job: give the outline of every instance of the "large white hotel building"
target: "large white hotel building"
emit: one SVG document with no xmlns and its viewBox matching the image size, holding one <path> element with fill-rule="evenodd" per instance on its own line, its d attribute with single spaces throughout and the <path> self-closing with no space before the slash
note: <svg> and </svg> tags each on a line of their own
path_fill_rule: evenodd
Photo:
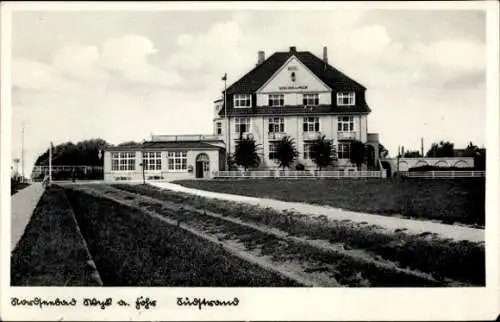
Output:
<svg viewBox="0 0 500 322">
<path fill-rule="evenodd" d="M 370 110 L 365 99 L 366 88 L 328 63 L 327 47 L 323 48 L 323 57 L 320 58 L 308 51 L 299 51 L 294 47 L 290 47 L 288 51 L 274 53 L 266 59 L 264 51 L 258 52 L 256 65 L 241 78 L 227 87 L 221 98 L 215 101 L 214 133 L 210 135 L 187 135 L 182 136 L 166 135 L 153 136 L 151 140 L 139 146 L 129 146 L 113 147 L 105 151 L 104 163 L 105 179 L 110 180 L 136 179 L 142 175 L 142 164 L 149 178 L 176 178 L 209 177 L 216 171 L 225 169 L 225 158 L 227 153 L 234 153 L 240 133 L 252 136 L 261 147 L 261 169 L 277 168 L 278 164 L 274 158 L 275 144 L 285 136 L 293 138 L 299 153 L 296 163 L 301 163 L 307 168 L 316 168 L 309 155 L 310 144 L 319 136 L 324 136 L 333 141 L 338 159 L 335 163 L 335 167 L 350 167 L 349 154 L 349 145 L 353 140 L 358 140 L 368 145 L 370 165 L 376 164 L 378 157 L 378 134 L 368 133 L 368 117 Z"/>
</svg>

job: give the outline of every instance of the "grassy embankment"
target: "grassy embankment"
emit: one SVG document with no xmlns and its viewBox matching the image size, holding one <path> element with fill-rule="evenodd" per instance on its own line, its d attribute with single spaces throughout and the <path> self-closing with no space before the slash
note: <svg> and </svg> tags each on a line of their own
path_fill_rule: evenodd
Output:
<svg viewBox="0 0 500 322">
<path fill-rule="evenodd" d="M 419 219 L 436 220 L 448 224 L 459 223 L 484 227 L 485 219 L 485 178 L 437 179 L 421 179 L 411 178 L 399 180 L 362 179 L 340 180 L 335 179 L 303 180 L 284 179 L 226 180 L 219 180 L 201 181 L 189 180 L 173 182 L 190 188 L 242 195 L 331 206 L 349 210 L 391 216 L 400 216 Z"/>
</svg>

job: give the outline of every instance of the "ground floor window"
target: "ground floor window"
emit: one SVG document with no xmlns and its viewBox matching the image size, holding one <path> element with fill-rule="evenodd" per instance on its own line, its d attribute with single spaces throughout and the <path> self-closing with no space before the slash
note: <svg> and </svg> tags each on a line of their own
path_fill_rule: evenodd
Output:
<svg viewBox="0 0 500 322">
<path fill-rule="evenodd" d="M 339 142 L 337 151 L 338 159 L 349 159 L 350 157 L 350 144 L 348 143 L 340 143 Z"/>
<path fill-rule="evenodd" d="M 135 169 L 135 152 L 112 152 L 111 155 L 111 170 L 114 171 L 134 171 Z"/>
<path fill-rule="evenodd" d="M 235 118 L 234 122 L 235 126 L 235 133 L 245 133 L 250 132 L 250 118 Z"/>
<path fill-rule="evenodd" d="M 313 145 L 312 143 L 304 143 L 303 148 L 303 157 L 306 161 L 307 160 L 311 159 L 311 149 Z"/>
<path fill-rule="evenodd" d="M 270 133 L 283 133 L 285 132 L 284 127 L 284 118 L 282 117 L 272 117 L 268 119 L 269 124 L 269 128 L 268 129 Z"/>
<path fill-rule="evenodd" d="M 340 116 L 338 120 L 338 131 L 345 132 L 349 131 L 353 131 L 354 127 L 354 125 L 353 116 Z"/>
<path fill-rule="evenodd" d="M 169 171 L 182 171 L 187 170 L 187 152 L 183 152 L 182 151 L 178 152 L 167 152 L 168 168 Z"/>
<path fill-rule="evenodd" d="M 269 152 L 268 156 L 270 160 L 274 160 L 278 158 L 277 153 L 277 147 L 278 147 L 277 143 L 273 142 L 270 142 L 269 145 Z"/>
<path fill-rule="evenodd" d="M 317 117 L 304 117 L 303 124 L 303 131 L 306 132 L 319 132 L 320 128 L 319 118 Z"/>
<path fill-rule="evenodd" d="M 143 155 L 143 160 L 144 170 L 161 170 L 161 152 L 144 152 Z"/>
</svg>

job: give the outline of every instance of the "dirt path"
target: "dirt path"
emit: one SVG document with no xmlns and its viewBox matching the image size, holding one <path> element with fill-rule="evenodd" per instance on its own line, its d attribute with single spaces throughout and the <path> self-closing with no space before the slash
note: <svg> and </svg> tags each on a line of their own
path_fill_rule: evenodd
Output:
<svg viewBox="0 0 500 322">
<path fill-rule="evenodd" d="M 11 197 L 11 251 L 13 251 L 23 234 L 26 226 L 30 220 L 34 210 L 38 202 L 44 191 L 41 183 L 34 183 L 29 186 L 19 191 Z"/>
<path fill-rule="evenodd" d="M 264 208 L 269 207 L 279 211 L 288 210 L 293 210 L 300 213 L 313 216 L 318 216 L 323 215 L 333 220 L 350 220 L 356 222 L 365 222 L 372 225 L 380 226 L 392 231 L 399 230 L 404 230 L 410 234 L 433 233 L 438 235 L 442 238 L 447 238 L 455 240 L 465 240 L 473 242 L 484 242 L 484 230 L 456 225 L 450 225 L 428 221 L 408 219 L 355 212 L 326 206 L 322 206 L 296 202 L 289 202 L 272 199 L 259 198 L 237 195 L 213 192 L 189 188 L 179 185 L 167 182 L 150 182 L 150 184 L 157 187 L 174 191 L 187 193 L 204 197 L 245 203 L 259 206 Z"/>
</svg>

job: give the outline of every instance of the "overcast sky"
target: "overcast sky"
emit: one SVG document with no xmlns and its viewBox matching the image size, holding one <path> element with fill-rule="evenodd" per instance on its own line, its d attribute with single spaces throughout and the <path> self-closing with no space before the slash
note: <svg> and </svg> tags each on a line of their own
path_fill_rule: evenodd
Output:
<svg viewBox="0 0 500 322">
<path fill-rule="evenodd" d="M 219 97 L 224 85 L 220 78 L 226 71 L 231 84 L 256 64 L 258 50 L 264 50 L 267 57 L 275 51 L 287 51 L 289 46 L 296 46 L 298 50 L 307 50 L 321 57 L 323 46 L 328 46 L 330 63 L 367 87 L 367 101 L 372 110 L 368 120 L 368 131 L 379 133 L 381 141 L 394 156 L 399 144 L 409 149 L 419 149 L 420 137 L 424 137 L 426 150 L 432 141 L 450 140 L 458 147 L 465 147 L 470 140 L 481 146 L 485 144 L 486 109 L 485 68 L 485 13 L 480 11 L 400 11 L 336 10 L 328 11 L 235 11 L 67 12 L 14 12 L 12 16 L 12 157 L 20 156 L 21 124 L 25 122 L 26 175 L 30 170 L 37 155 L 46 150 L 50 140 L 56 144 L 100 137 L 114 144 L 129 140 L 141 141 L 153 134 L 212 133 L 213 101 Z"/>
</svg>

